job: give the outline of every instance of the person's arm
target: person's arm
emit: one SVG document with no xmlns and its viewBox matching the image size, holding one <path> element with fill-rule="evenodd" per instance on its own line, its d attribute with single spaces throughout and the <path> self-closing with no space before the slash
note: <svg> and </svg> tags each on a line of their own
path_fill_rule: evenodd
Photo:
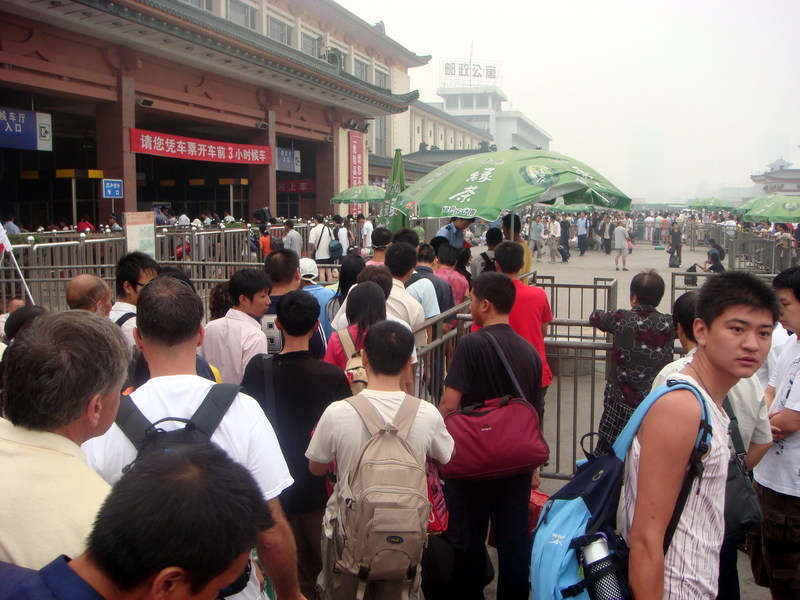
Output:
<svg viewBox="0 0 800 600">
<path fill-rule="evenodd" d="M 746 469 L 749 471 L 753 469 L 760 461 L 773 444 L 772 443 L 756 444 L 751 442 L 749 446 L 744 460 Z"/>
<path fill-rule="evenodd" d="M 629 584 L 636 600 L 662 600 L 664 584 L 664 557 L 663 546 L 666 530 L 674 510 L 682 484 L 686 467 L 697 437 L 700 418 L 700 407 L 693 393 L 685 390 L 678 390 L 664 395 L 650 410 L 644 420 L 638 434 L 641 450 L 639 463 L 636 502 L 628 540 L 630 549 L 629 566 Z"/>
<path fill-rule="evenodd" d="M 273 586 L 278 600 L 291 599 L 300 600 L 304 598 L 300 591 L 297 573 L 296 546 L 292 532 L 280 505 L 280 500 L 276 497 L 267 501 L 275 524 L 269 529 L 261 533 L 257 540 L 256 545 L 258 556 Z"/>
<path fill-rule="evenodd" d="M 764 397 L 767 410 L 769 412 L 775 398 L 776 389 L 773 385 L 768 385 L 764 392 Z"/>
<path fill-rule="evenodd" d="M 800 430 L 800 412 L 789 408 L 783 408 L 781 411 L 775 414 L 770 417 L 770 424 L 772 425 L 773 429 L 778 428 L 783 438 L 787 435 L 792 434 Z"/>
<path fill-rule="evenodd" d="M 463 393 L 450 387 L 445 387 L 444 392 L 438 407 L 441 414 L 444 416 L 458 409 Z"/>
<path fill-rule="evenodd" d="M 309 469 L 312 474 L 316 476 L 323 476 L 327 474 L 329 470 L 329 463 L 322 463 L 311 460 L 309 460 Z"/>
</svg>

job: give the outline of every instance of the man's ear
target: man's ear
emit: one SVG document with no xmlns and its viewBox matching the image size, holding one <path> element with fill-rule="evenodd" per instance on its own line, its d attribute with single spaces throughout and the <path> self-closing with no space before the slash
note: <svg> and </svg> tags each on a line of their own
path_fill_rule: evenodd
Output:
<svg viewBox="0 0 800 600">
<path fill-rule="evenodd" d="M 141 353 L 143 349 L 141 337 L 138 330 L 138 327 L 134 327 L 133 330 L 133 336 L 136 348 L 137 348 Z"/>
<path fill-rule="evenodd" d="M 706 342 L 706 338 L 709 330 L 709 328 L 705 322 L 701 318 L 696 318 L 693 323 L 693 330 L 694 336 L 699 346 L 705 346 Z"/>
<path fill-rule="evenodd" d="M 198 333 L 197 347 L 203 346 L 202 345 L 204 340 L 205 334 L 205 329 L 203 325 L 201 324 L 199 328 Z"/>
<path fill-rule="evenodd" d="M 134 286 L 129 281 L 125 281 L 124 280 L 123 285 L 124 292 L 126 296 L 130 295 L 134 290 Z"/>
<path fill-rule="evenodd" d="M 283 331 L 283 329 L 282 324 L 281 324 L 279 319 L 276 317 L 274 321 L 274 323 L 277 329 L 281 331 Z"/>
<path fill-rule="evenodd" d="M 170 566 L 163 569 L 149 580 L 150 598 L 153 600 L 166 600 L 190 597 L 190 587 L 188 582 L 188 578 L 183 568 Z"/>
<path fill-rule="evenodd" d="M 86 409 L 86 415 L 90 425 L 93 428 L 97 427 L 98 423 L 99 423 L 103 408 L 103 403 L 100 394 L 95 394 L 88 401 Z"/>
</svg>

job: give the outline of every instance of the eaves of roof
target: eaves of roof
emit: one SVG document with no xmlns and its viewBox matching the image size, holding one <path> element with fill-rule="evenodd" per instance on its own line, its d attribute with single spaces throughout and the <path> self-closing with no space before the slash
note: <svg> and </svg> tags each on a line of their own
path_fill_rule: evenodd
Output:
<svg viewBox="0 0 800 600">
<path fill-rule="evenodd" d="M 757 183 L 775 181 L 800 180 L 800 169 L 779 169 L 781 170 L 769 171 L 751 175 L 751 180 Z"/>
<path fill-rule="evenodd" d="M 494 140 L 492 134 L 485 130 L 476 127 L 464 120 L 456 116 L 449 114 L 422 101 L 416 100 L 413 104 L 413 106 L 436 117 L 449 122 L 456 126 L 466 130 L 487 140 Z"/>
<path fill-rule="evenodd" d="M 460 158 L 491 151 L 488 149 L 475 148 L 477 149 L 434 150 L 419 151 L 403 155 L 404 161 L 409 160 L 431 165 L 439 166 Z"/>
<path fill-rule="evenodd" d="M 393 156 L 385 156 L 374 154 L 369 154 L 368 161 L 368 165 L 378 168 L 383 168 L 392 169 L 394 158 Z M 432 165 L 410 160 L 404 160 L 403 163 L 406 171 L 408 172 L 424 174 L 433 171 L 436 167 Z"/>
<path fill-rule="evenodd" d="M 393 94 L 388 90 L 368 83 L 343 71 L 339 67 L 317 59 L 209 12 L 175 0 L 75 0 L 79 3 L 182 39 L 289 76 L 352 98 L 391 114 L 403 112 L 420 96 L 416 90 L 403 94 Z"/>
</svg>

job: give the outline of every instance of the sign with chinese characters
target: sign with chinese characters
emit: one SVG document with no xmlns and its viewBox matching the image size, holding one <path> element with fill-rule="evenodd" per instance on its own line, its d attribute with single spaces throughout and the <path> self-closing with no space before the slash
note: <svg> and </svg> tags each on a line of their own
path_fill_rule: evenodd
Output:
<svg viewBox="0 0 800 600">
<path fill-rule="evenodd" d="M 123 213 L 126 246 L 126 252 L 139 251 L 156 258 L 155 237 L 155 215 L 153 211 L 146 211 L 142 212 L 127 212 Z"/>
<path fill-rule="evenodd" d="M 482 87 L 486 86 L 501 87 L 501 63 L 494 61 L 483 61 L 470 58 L 440 58 L 440 70 L 439 85 L 444 88 L 463 87 Z"/>
<path fill-rule="evenodd" d="M 130 133 L 131 152 L 201 161 L 227 163 L 256 164 L 268 164 L 272 162 L 271 150 L 270 146 L 248 145 L 191 138 L 157 132 L 131 128 Z"/>
<path fill-rule="evenodd" d="M 352 187 L 364 184 L 364 178 L 366 170 L 364 163 L 364 137 L 363 133 L 354 131 L 349 131 L 349 135 L 348 139 L 349 145 L 349 167 L 350 171 L 349 180 L 349 187 Z"/>
<path fill-rule="evenodd" d="M 123 181 L 116 179 L 102 179 L 102 196 L 104 199 L 123 198 Z"/>
<path fill-rule="evenodd" d="M 276 189 L 277 193 L 288 193 L 311 194 L 316 192 L 315 180 L 280 180 L 276 182 Z"/>
<path fill-rule="evenodd" d="M 52 130 L 51 115 L 47 113 L 41 113 L 0 106 L 0 147 L 30 150 L 52 151 Z"/>
<path fill-rule="evenodd" d="M 300 151 L 296 150 L 278 147 L 276 152 L 277 156 L 276 161 L 276 170 L 279 171 L 299 173 L 301 172 L 301 162 Z"/>
</svg>

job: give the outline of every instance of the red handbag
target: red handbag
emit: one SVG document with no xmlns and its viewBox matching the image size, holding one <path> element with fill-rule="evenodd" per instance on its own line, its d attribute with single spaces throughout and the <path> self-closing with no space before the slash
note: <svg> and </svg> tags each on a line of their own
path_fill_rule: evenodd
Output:
<svg viewBox="0 0 800 600">
<path fill-rule="evenodd" d="M 447 530 L 449 523 L 449 512 L 447 508 L 444 493 L 440 476 L 440 468 L 438 462 L 427 456 L 426 465 L 428 489 L 428 498 L 432 506 L 429 517 L 428 533 L 441 533 Z"/>
<path fill-rule="evenodd" d="M 455 443 L 454 455 L 448 463 L 441 468 L 443 475 L 452 479 L 483 480 L 500 478 L 531 471 L 549 459 L 549 448 L 543 436 L 536 410 L 524 397 L 522 389 L 497 340 L 490 332 L 483 330 L 480 334 L 487 335 L 506 369 L 519 397 L 515 398 L 508 396 L 487 400 L 483 403 L 452 412 L 445 417 L 445 424 Z"/>
<path fill-rule="evenodd" d="M 480 480 L 500 478 L 531 471 L 549 459 L 549 449 L 542 435 L 537 413 L 531 404 L 523 399 L 506 396 L 489 400 L 484 403 L 453 412 L 445 417 L 445 424 L 455 443 L 455 452 L 450 461 L 440 468 L 444 476 L 455 479 Z"/>
</svg>

